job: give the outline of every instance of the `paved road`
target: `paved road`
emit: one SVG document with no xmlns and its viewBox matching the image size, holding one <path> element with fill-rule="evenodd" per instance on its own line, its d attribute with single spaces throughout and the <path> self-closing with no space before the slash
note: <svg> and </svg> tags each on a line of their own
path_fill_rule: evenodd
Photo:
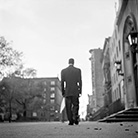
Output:
<svg viewBox="0 0 138 138">
<path fill-rule="evenodd" d="M 88 122 L 82 122 L 77 126 L 68 126 L 67 123 L 55 122 L 38 122 L 36 123 L 0 123 L 0 138 L 138 138 L 138 122 L 136 123 L 137 122 L 113 123 L 108 123 Z"/>
</svg>

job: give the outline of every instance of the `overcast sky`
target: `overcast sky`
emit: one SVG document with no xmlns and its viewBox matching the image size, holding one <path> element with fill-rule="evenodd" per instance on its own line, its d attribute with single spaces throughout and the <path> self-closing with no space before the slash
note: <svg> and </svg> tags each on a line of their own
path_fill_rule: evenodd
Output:
<svg viewBox="0 0 138 138">
<path fill-rule="evenodd" d="M 83 103 L 87 103 L 87 93 L 92 94 L 91 81 L 91 68 L 89 59 L 90 55 L 89 50 L 95 48 L 103 48 L 105 38 L 111 36 L 113 32 L 115 16 L 115 3 L 118 0 L 0 0 L 0 36 L 4 36 L 8 41 L 13 41 L 13 48 L 24 53 L 24 62 L 26 67 L 31 67 L 37 69 L 37 77 L 60 77 L 60 73 L 62 69 L 68 66 L 68 59 L 72 56 L 75 60 L 75 66 L 81 68 L 82 72 L 83 88 Z"/>
</svg>

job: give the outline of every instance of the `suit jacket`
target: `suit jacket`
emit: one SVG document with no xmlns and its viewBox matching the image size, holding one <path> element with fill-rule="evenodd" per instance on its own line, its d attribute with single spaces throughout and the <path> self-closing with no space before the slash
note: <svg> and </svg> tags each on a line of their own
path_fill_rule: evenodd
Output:
<svg viewBox="0 0 138 138">
<path fill-rule="evenodd" d="M 70 65 L 70 66 L 66 68 L 61 71 L 61 83 L 62 95 L 66 97 L 71 96 L 80 96 L 78 95 L 82 93 L 82 84 L 81 75 L 81 71 L 80 69 L 75 67 L 72 65 Z"/>
</svg>

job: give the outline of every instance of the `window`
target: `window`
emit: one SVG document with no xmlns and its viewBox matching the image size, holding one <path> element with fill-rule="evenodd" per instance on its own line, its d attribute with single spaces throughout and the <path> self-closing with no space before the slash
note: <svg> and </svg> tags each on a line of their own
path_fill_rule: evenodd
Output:
<svg viewBox="0 0 138 138">
<path fill-rule="evenodd" d="M 52 105 L 50 108 L 51 111 L 54 111 L 55 109 L 54 105 L 53 107 Z"/>
<path fill-rule="evenodd" d="M 44 85 L 47 85 L 47 83 L 48 82 L 44 81 Z"/>
<path fill-rule="evenodd" d="M 51 93 L 50 99 L 51 98 L 55 98 L 55 93 Z"/>
<path fill-rule="evenodd" d="M 56 99 L 50 99 L 50 103 L 53 104 L 54 104 L 55 100 Z"/>
<path fill-rule="evenodd" d="M 37 113 L 35 112 L 33 112 L 33 117 L 36 117 L 37 115 Z"/>
<path fill-rule="evenodd" d="M 119 45 L 119 51 L 121 51 L 120 39 L 118 43 Z"/>
<path fill-rule="evenodd" d="M 55 81 L 51 81 L 51 85 L 55 85 Z"/>
<path fill-rule="evenodd" d="M 55 91 L 55 87 L 51 87 L 51 91 Z"/>
</svg>

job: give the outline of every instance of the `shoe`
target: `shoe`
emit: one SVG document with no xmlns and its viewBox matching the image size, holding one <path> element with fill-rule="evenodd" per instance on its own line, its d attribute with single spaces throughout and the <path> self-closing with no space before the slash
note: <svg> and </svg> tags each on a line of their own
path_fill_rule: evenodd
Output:
<svg viewBox="0 0 138 138">
<path fill-rule="evenodd" d="M 79 116 L 75 118 L 77 119 L 74 120 L 74 122 L 77 126 L 79 123 Z"/>
<path fill-rule="evenodd" d="M 69 125 L 74 125 L 74 123 L 73 122 L 69 122 L 68 126 Z"/>
<path fill-rule="evenodd" d="M 78 122 L 80 121 L 76 120 L 74 121 L 75 125 L 78 125 L 80 123 Z"/>
</svg>

